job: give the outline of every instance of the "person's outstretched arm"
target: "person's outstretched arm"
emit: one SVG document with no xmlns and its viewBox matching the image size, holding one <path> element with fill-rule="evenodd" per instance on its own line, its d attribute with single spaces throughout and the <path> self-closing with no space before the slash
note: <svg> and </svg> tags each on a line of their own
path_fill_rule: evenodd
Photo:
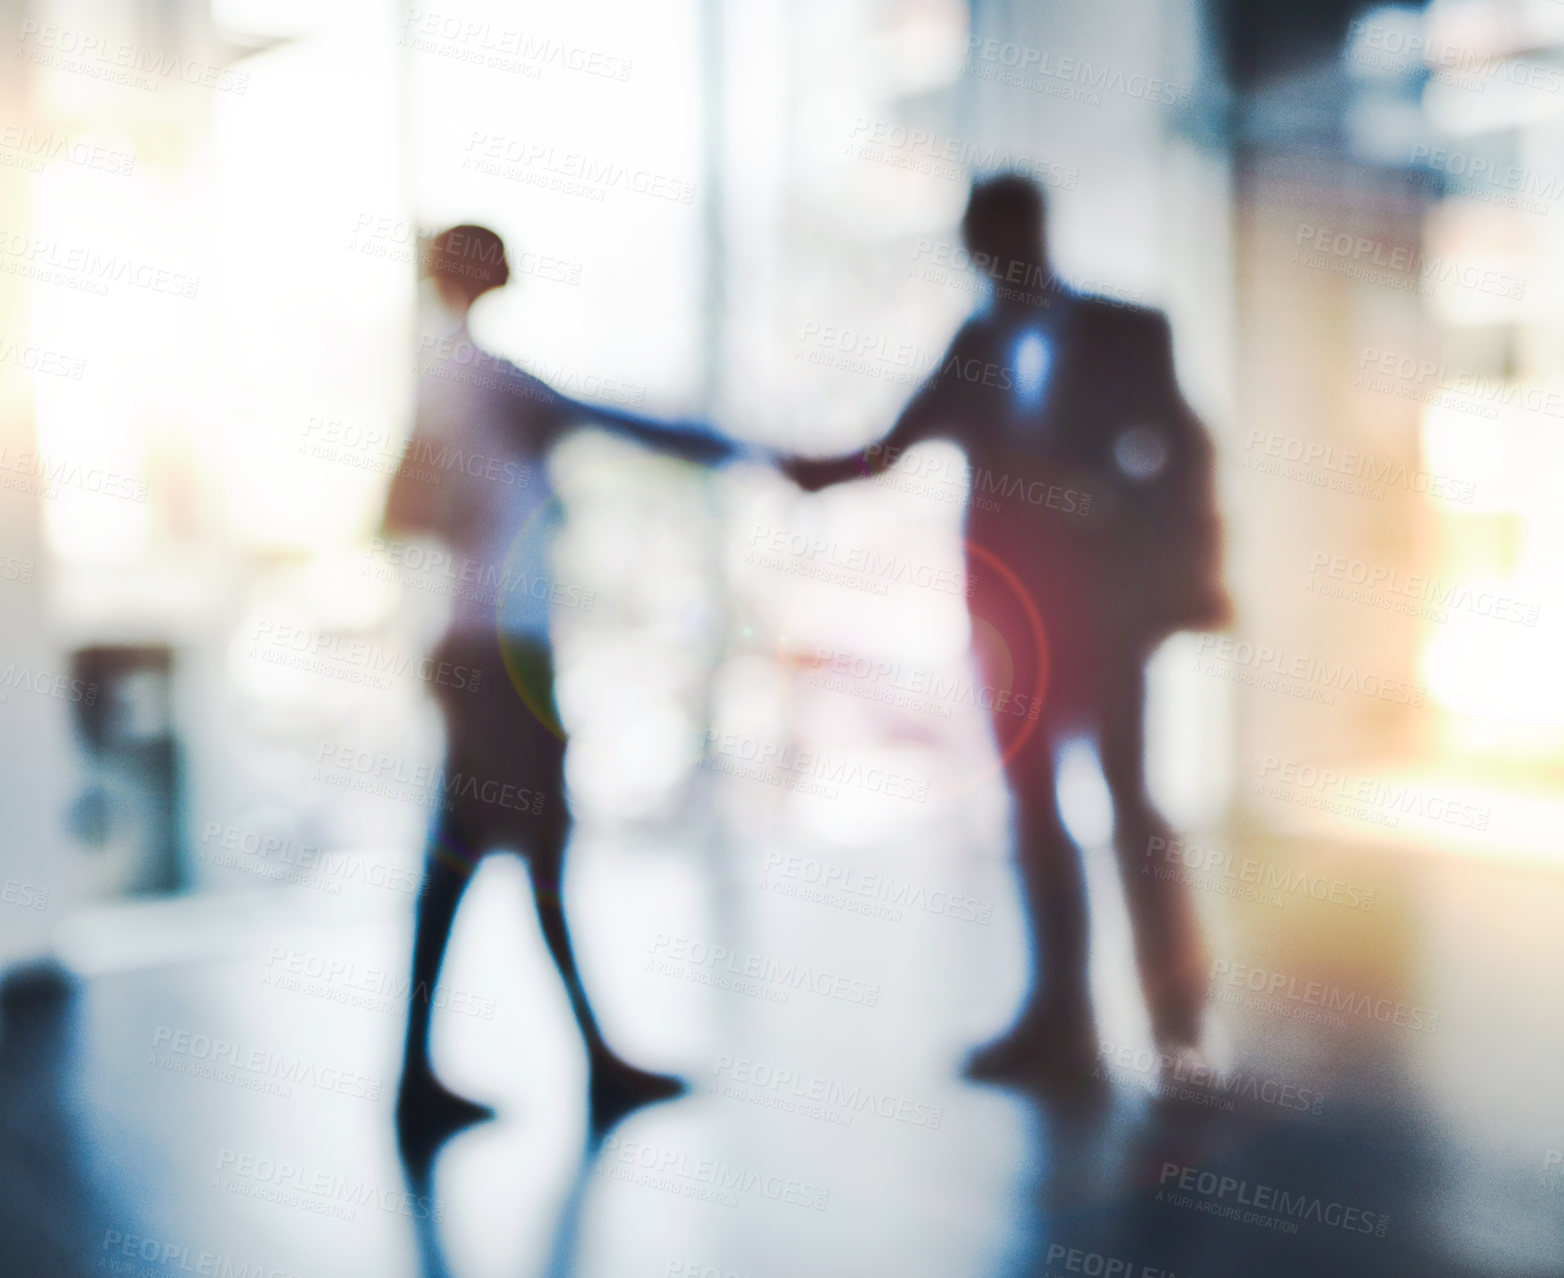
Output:
<svg viewBox="0 0 1564 1278">
<path fill-rule="evenodd" d="M 879 441 L 840 457 L 819 459 L 794 456 L 778 459 L 779 467 L 803 490 L 814 492 L 831 485 L 875 476 L 887 469 L 914 445 L 938 437 L 959 438 L 961 412 L 959 380 L 946 376 L 945 370 L 961 360 L 972 340 L 969 325 L 959 332 L 935 371 L 900 413 L 890 432 Z"/>
<path fill-rule="evenodd" d="M 688 419 L 665 421 L 626 410 L 580 400 L 562 394 L 536 378 L 515 369 L 512 391 L 523 411 L 520 416 L 541 426 L 543 438 L 537 442 L 543 450 L 555 443 L 561 433 L 574 426 L 592 425 L 656 451 L 705 465 L 718 465 L 746 452 L 746 448 L 705 423 Z"/>
<path fill-rule="evenodd" d="M 746 451 L 744 446 L 717 431 L 707 423 L 685 419 L 665 421 L 610 408 L 567 399 L 570 421 L 592 424 L 650 449 L 701 464 L 716 465 L 725 462 Z"/>
</svg>

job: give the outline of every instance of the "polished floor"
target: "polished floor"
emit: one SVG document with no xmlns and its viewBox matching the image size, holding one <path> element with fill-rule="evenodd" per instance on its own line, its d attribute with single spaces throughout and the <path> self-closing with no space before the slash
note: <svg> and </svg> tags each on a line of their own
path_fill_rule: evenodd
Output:
<svg viewBox="0 0 1564 1278">
<path fill-rule="evenodd" d="M 488 1278 L 492 1275 L 1019 1278 L 1024 1275 L 1564 1275 L 1563 878 L 1532 868 L 1382 847 L 1279 845 L 1244 850 L 1345 886 L 1244 902 L 1214 877 L 1196 881 L 1218 958 L 1217 1044 L 1242 1086 L 1231 1108 L 1153 1099 L 1113 865 L 1105 850 L 1088 851 L 1108 1094 L 1100 1103 L 1042 1103 L 957 1080 L 960 1054 L 1002 1025 L 1022 993 L 1023 942 L 1009 869 L 987 840 L 926 814 L 859 850 L 681 838 L 639 843 L 582 833 L 567 884 L 584 968 L 611 1036 L 627 1056 L 692 1080 L 689 1097 L 634 1114 L 594 1147 L 586 1140 L 582 1055 L 529 913 L 526 869 L 508 857 L 485 862 L 463 908 L 436 1019 L 436 1057 L 453 1087 L 496 1104 L 502 1116 L 449 1142 L 427 1183 L 408 1184 L 396 1159 L 389 1123 L 410 920 L 407 896 L 368 888 L 338 896 L 300 888 L 107 912 L 73 942 L 81 978 L 67 990 L 17 983 L 7 992 L 0 1050 L 0 1270 L 24 1278 L 99 1273 Z M 806 891 L 825 866 L 909 884 L 896 905 Z M 1373 995 L 1320 1014 L 1308 983 Z"/>
</svg>

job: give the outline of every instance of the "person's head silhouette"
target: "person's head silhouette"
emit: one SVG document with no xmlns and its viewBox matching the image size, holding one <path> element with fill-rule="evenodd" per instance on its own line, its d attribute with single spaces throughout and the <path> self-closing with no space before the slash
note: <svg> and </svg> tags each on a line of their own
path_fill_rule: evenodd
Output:
<svg viewBox="0 0 1564 1278">
<path fill-rule="evenodd" d="M 503 241 L 494 231 L 480 225 L 464 224 L 445 229 L 433 238 L 424 253 L 424 266 L 442 303 L 455 314 L 465 316 L 477 299 L 485 293 L 504 286 L 509 280 L 510 272 Z"/>
<path fill-rule="evenodd" d="M 1033 287 L 1051 277 L 1046 240 L 1046 206 L 1043 192 L 1034 182 L 1017 175 L 1007 174 L 974 181 L 962 225 L 963 240 L 970 254 L 998 280 L 1008 279 Z"/>
</svg>

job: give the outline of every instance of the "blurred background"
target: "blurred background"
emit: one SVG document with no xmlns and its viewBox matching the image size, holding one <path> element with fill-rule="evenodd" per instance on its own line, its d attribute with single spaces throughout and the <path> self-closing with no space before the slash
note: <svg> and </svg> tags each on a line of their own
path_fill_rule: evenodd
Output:
<svg viewBox="0 0 1564 1278">
<path fill-rule="evenodd" d="M 7 778 L 0 912 L 1 1207 L 17 1273 L 638 1274 L 1361 1273 L 1564 1273 L 1564 1101 L 1559 1098 L 1564 571 L 1564 8 L 1550 0 L 1389 5 L 1137 0 L 1075 5 L 968 0 L 686 0 L 403 6 L 366 0 L 0 0 L 11 60 L 0 89 L 0 737 Z M 906 672 L 962 679 L 970 637 L 962 595 L 838 569 L 867 552 L 959 572 L 966 488 L 954 448 L 929 446 L 912 480 L 803 494 L 759 464 L 708 473 L 584 430 L 550 459 L 567 514 L 554 561 L 594 602 L 555 617 L 574 835 L 565 893 L 608 1036 L 632 1059 L 692 1079 L 690 1097 L 635 1117 L 583 1163 L 582 1054 L 535 928 L 519 861 L 486 861 L 459 920 L 434 1047 L 444 1075 L 503 1114 L 449 1146 L 427 1199 L 402 1184 L 389 1127 L 412 910 L 442 739 L 419 663 L 448 603 L 437 578 L 377 535 L 386 489 L 411 428 L 420 242 L 451 222 L 487 223 L 508 242 L 513 284 L 473 312 L 476 338 L 568 394 L 663 415 L 697 415 L 758 446 L 829 454 L 877 439 L 982 295 L 956 228 L 974 174 L 1022 170 L 1047 188 L 1055 265 L 1074 286 L 1169 314 L 1181 386 L 1216 438 L 1234 631 L 1170 639 L 1153 661 L 1149 768 L 1213 940 L 1220 1058 L 1259 1093 L 1319 1099 L 1173 1120 L 1154 1105 L 1104 787 L 1089 749 L 1069 755 L 1062 802 L 1087 861 L 1110 1111 L 1090 1120 L 955 1082 L 962 1053 L 1009 1022 L 1028 970 L 997 759 L 981 709 L 960 697 L 888 701 Z M 1387 1217 L 1376 1233 L 1309 1221 L 1290 1234 L 1165 1199 L 1166 1167 L 1195 1168 Z M 891 768 L 921 797 L 732 772 L 750 747 Z M 875 1000 L 718 988 L 711 950 L 844 974 Z M 779 1073 L 896 1100 L 826 1118 L 783 1105 Z M 711 1163 L 740 1170 L 730 1203 L 701 1193 Z M 1353 1013 L 1321 1013 L 1318 988 L 1370 995 Z M 830 678 L 835 657 L 881 663 L 883 679 Z"/>
</svg>

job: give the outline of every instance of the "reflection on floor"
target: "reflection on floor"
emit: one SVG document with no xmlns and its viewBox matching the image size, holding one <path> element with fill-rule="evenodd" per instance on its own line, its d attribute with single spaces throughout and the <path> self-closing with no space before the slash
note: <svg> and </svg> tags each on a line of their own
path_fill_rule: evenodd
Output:
<svg viewBox="0 0 1564 1278">
<path fill-rule="evenodd" d="M 393 1278 L 398 1275 L 784 1276 L 1309 1275 L 1564 1274 L 1564 1106 L 1559 1092 L 1562 882 L 1532 871 L 1391 853 L 1271 847 L 1263 855 L 1312 875 L 1266 900 L 1241 901 L 1220 875 L 1197 879 L 1219 958 L 1220 1022 L 1242 1093 L 1230 1109 L 1161 1103 L 1149 1096 L 1125 935 L 1106 853 L 1090 852 L 1111 1094 L 1101 1105 L 1040 1104 L 956 1080 L 961 1050 L 1001 1026 L 1021 993 L 1022 942 L 1008 869 L 991 858 L 922 853 L 911 836 L 892 850 L 729 853 L 727 877 L 704 873 L 697 857 L 582 837 L 569 886 L 587 978 L 625 1055 L 692 1079 L 689 1098 L 638 1113 L 587 1149 L 580 1052 L 526 912 L 524 868 L 505 858 L 486 863 L 465 908 L 442 993 L 436 1055 L 453 1086 L 498 1105 L 503 1119 L 450 1141 L 426 1186 L 403 1180 L 388 1128 L 407 945 L 406 900 L 326 917 L 284 891 L 246 909 L 219 954 L 91 977 L 69 994 L 13 989 L 0 1046 L 0 1228 L 9 1275 L 215 1275 Z M 826 866 L 918 885 L 894 906 L 804 891 Z M 1304 992 L 1312 981 L 1374 995 L 1328 1015 Z"/>
</svg>

